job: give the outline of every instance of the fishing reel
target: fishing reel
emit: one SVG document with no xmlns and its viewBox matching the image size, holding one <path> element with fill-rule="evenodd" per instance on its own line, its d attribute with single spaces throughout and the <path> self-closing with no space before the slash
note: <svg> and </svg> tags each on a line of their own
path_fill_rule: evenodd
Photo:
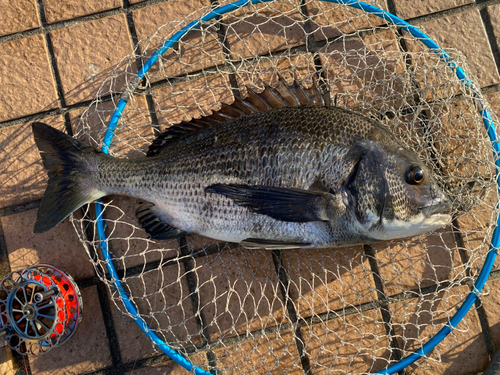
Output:
<svg viewBox="0 0 500 375">
<path fill-rule="evenodd" d="M 48 265 L 36 265 L 23 270 L 13 272 L 0 283 L 0 336 L 10 348 L 24 355 L 40 355 L 66 342 L 75 332 L 81 320 L 82 306 L 82 301 L 79 289 L 72 278 L 55 267 Z"/>
</svg>

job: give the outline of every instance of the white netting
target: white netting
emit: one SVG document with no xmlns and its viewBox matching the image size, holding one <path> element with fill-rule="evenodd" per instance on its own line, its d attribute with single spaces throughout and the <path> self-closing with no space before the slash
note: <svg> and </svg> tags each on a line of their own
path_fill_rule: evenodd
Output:
<svg viewBox="0 0 500 375">
<path fill-rule="evenodd" d="M 249 6 L 202 25 L 201 29 L 190 33 L 164 55 L 132 93 L 115 133 L 110 150 L 113 157 L 143 157 L 156 132 L 183 120 L 197 118 L 233 101 L 234 95 L 245 96 L 245 85 L 258 89 L 277 80 L 277 74 L 308 86 L 317 75 L 323 88 L 329 87 L 337 105 L 379 119 L 423 158 L 454 203 L 454 224 L 430 234 L 363 247 L 273 251 L 251 250 L 197 236 L 163 242 L 150 240 L 135 218 L 136 199 L 110 196 L 104 199 L 107 242 L 122 281 L 142 317 L 165 342 L 184 353 L 199 367 L 224 373 L 301 373 L 310 368 L 314 374 L 369 373 L 386 367 L 421 346 L 447 322 L 470 291 L 469 287 L 483 264 L 498 212 L 495 207 L 498 200 L 493 153 L 473 93 L 438 56 L 409 34 L 385 23 L 382 19 L 344 6 L 306 0 L 303 4 L 290 0 Z M 132 81 L 138 69 L 167 38 L 189 22 L 210 11 L 207 7 L 179 21 L 168 22 L 136 47 L 135 54 L 124 59 L 103 84 L 90 108 L 84 113 L 74 132 L 80 139 L 100 148 L 106 127 L 124 88 Z M 73 218 L 74 225 L 100 275 L 106 274 L 94 220 Z M 470 327 L 466 319 L 444 342 L 415 366 L 431 367 Z M 456 51 L 448 51 L 468 77 L 472 77 L 462 54 Z M 118 308 L 126 312 L 110 280 L 103 276 Z M 89 217 L 95 217 L 92 204 L 88 209 Z"/>
</svg>

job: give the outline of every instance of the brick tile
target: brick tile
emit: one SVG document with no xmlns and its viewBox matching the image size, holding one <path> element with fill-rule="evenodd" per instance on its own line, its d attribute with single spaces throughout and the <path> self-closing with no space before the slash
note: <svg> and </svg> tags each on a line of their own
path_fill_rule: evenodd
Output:
<svg viewBox="0 0 500 375">
<path fill-rule="evenodd" d="M 165 267 L 160 270 L 156 269 L 124 278 L 122 282 L 126 287 L 127 292 L 139 313 L 145 321 L 156 334 L 169 345 L 178 348 L 192 347 L 201 343 L 200 331 L 194 313 L 194 309 L 185 274 L 184 266 L 180 263 Z M 148 357 L 155 354 L 152 343 L 127 314 L 124 306 L 117 294 L 113 293 L 112 298 L 114 302 L 112 311 L 123 359 L 128 362 Z"/>
<path fill-rule="evenodd" d="M 186 236 L 188 251 L 193 254 L 206 254 L 211 251 L 218 252 L 224 251 L 238 246 L 237 244 L 220 241 L 215 240 L 208 237 L 203 236 L 194 234 L 189 234 L 191 235 Z"/>
<path fill-rule="evenodd" d="M 42 163 L 39 151 L 35 144 L 31 128 L 31 123 L 0 128 L 0 179 L 2 183 L 0 186 L 0 207 L 4 207 L 26 203 L 41 198 L 46 187 L 47 175 Z M 55 116 L 41 120 L 63 131 L 64 124 L 61 116 Z"/>
<path fill-rule="evenodd" d="M 405 75 L 405 62 L 400 51 L 397 37 L 393 31 L 389 30 L 372 34 L 368 34 L 360 39 L 353 39 L 331 44 L 321 49 L 319 53 L 332 93 L 336 98 L 338 105 L 346 107 L 354 111 L 360 112 L 367 116 L 379 117 L 380 113 L 400 107 L 405 99 L 405 89 L 409 84 Z M 370 108 L 375 109 L 377 113 L 370 113 Z M 392 76 L 399 77 L 392 80 L 387 79 Z M 384 85 L 379 84 L 384 81 Z"/>
<path fill-rule="evenodd" d="M 271 252 L 263 250 L 250 250 L 242 248 L 236 248 L 202 258 L 193 259 L 200 297 L 200 309 L 206 320 L 211 339 L 225 338 L 261 329 L 267 327 L 272 327 L 286 321 L 284 304 L 279 286 Z"/>
<path fill-rule="evenodd" d="M 369 264 L 362 246 L 346 248 L 324 249 L 302 249 L 282 252 L 283 264 L 290 282 L 289 294 L 294 302 L 299 316 L 303 318 L 351 306 L 356 306 L 376 299 L 376 291 Z"/>
<path fill-rule="evenodd" d="M 493 92 L 495 93 L 491 93 L 484 95 L 484 96 L 486 100 L 489 105 L 488 109 L 489 109 L 491 113 L 497 117 L 498 118 L 493 120 L 495 120 L 500 119 L 500 92 Z M 496 126 L 499 123 L 495 123 Z"/>
<path fill-rule="evenodd" d="M 189 22 L 198 18 L 210 10 L 210 0 L 199 0 L 187 2 L 180 0 L 176 0 L 146 7 L 133 12 L 134 22 L 138 38 L 143 41 L 141 47 L 144 63 L 165 41 Z M 217 31 L 214 26 L 206 26 L 202 32 L 198 30 L 190 32 L 181 42 L 168 52 L 150 69 L 148 76 L 150 81 L 156 81 L 170 77 L 182 75 L 225 62 Z"/>
<path fill-rule="evenodd" d="M 476 276 L 482 267 L 486 254 L 489 250 L 489 245 L 498 214 L 496 207 L 499 198 L 494 178 L 490 178 L 496 174 L 493 157 L 493 149 L 484 129 L 482 119 L 479 114 L 475 130 L 470 121 L 464 121 L 468 116 L 459 116 L 449 119 L 449 126 L 462 133 L 459 142 L 451 140 L 447 143 L 455 142 L 462 145 L 454 150 L 456 155 L 465 155 L 460 159 L 456 161 L 458 168 L 450 168 L 450 174 L 457 182 L 461 179 L 466 182 L 475 181 L 481 186 L 482 179 L 491 180 L 490 184 L 484 184 L 489 190 L 480 190 L 476 188 L 472 190 L 473 195 L 479 198 L 478 202 L 470 209 L 462 212 L 457 216 L 457 220 L 467 253 L 472 273 Z M 494 117 L 497 110 L 497 106 L 500 102 L 498 93 L 492 93 L 484 96 Z M 464 140 L 475 135 L 479 139 L 476 143 L 466 144 Z M 495 266 L 500 265 L 500 259 L 496 259 Z M 462 197 L 467 196 L 462 193 Z"/>
<path fill-rule="evenodd" d="M 305 45 L 307 36 L 300 22 L 302 18 L 297 6 L 288 2 L 276 2 L 274 3 L 251 5 L 247 6 L 233 13 L 228 14 L 223 22 L 227 27 L 227 40 L 231 53 L 232 59 L 238 60 L 259 55 L 269 54 L 274 51 L 282 50 L 294 46 Z"/>
<path fill-rule="evenodd" d="M 500 310 L 500 278 L 496 278 L 494 279 L 490 279 L 487 284 L 483 290 L 486 294 L 486 295 L 481 296 L 482 304 L 484 308 L 486 315 L 490 332 L 496 350 L 500 345 L 500 317 L 498 313 Z"/>
<path fill-rule="evenodd" d="M 35 28 L 40 26 L 37 15 L 37 9 L 36 11 L 35 1 L 31 0 L 19 0 L 15 1 L 9 0 L 0 0 L 0 8 L 2 11 L 0 14 L 0 25 L 2 25 L 0 29 L 0 36 L 11 34 Z"/>
<path fill-rule="evenodd" d="M 464 184 L 469 184 L 474 181 L 481 183 L 484 179 L 488 180 L 495 171 L 493 149 L 484 126 L 482 117 L 478 111 L 474 100 L 470 98 L 466 100 L 456 101 L 452 104 L 436 105 L 432 110 L 432 114 L 429 120 L 429 127 L 432 131 L 433 141 L 440 158 L 442 172 L 457 189 L 463 189 Z M 459 198 L 463 205 L 466 201 L 466 197 Z M 459 190 L 454 193 L 459 195 Z"/>
<path fill-rule="evenodd" d="M 43 37 L 39 35 L 0 44 L 0 54 L 2 58 L 0 66 L 0 92 L 2 92 L 2 101 L 0 101 L 0 122 L 51 109 L 58 106 L 56 94 Z"/>
<path fill-rule="evenodd" d="M 444 281 L 453 280 L 463 277 L 464 270 L 451 228 L 448 227 L 426 235 L 407 239 L 376 243 L 372 245 L 374 250 L 383 283 L 387 294 L 394 295 L 412 289 L 424 288 Z"/>
<path fill-rule="evenodd" d="M 124 57 L 129 55 L 132 51 L 126 20 L 123 14 L 92 21 L 51 32 L 50 36 L 53 43 L 57 66 L 61 78 L 62 90 L 67 104 L 72 104 L 93 98 L 94 94 L 106 78 L 113 76 L 113 80 L 105 83 L 100 94 L 104 95 L 112 91 L 121 91 L 125 82 L 125 75 L 116 76 L 128 65 L 126 59 L 117 71 L 112 70 Z"/>
<path fill-rule="evenodd" d="M 469 293 L 469 288 L 465 285 L 436 293 L 430 293 L 419 298 L 391 304 L 390 309 L 392 313 L 392 324 L 400 346 L 404 351 L 405 356 L 418 349 L 433 336 L 446 324 Z M 407 367 L 406 372 L 413 374 L 450 374 L 463 375 L 480 372 L 484 370 L 489 360 L 488 354 L 482 334 L 479 319 L 473 307 L 458 325 L 455 330 L 446 337 L 441 343 L 424 358 Z"/>
<path fill-rule="evenodd" d="M 429 21 L 421 24 L 427 34 L 442 48 L 455 48 L 462 52 L 467 58 L 467 63 L 472 73 L 477 79 L 481 87 L 495 84 L 500 82 L 500 78 L 482 21 L 481 17 L 478 10 L 469 11 Z"/>
<path fill-rule="evenodd" d="M 320 374 L 373 373 L 383 369 L 388 365 L 390 354 L 389 348 L 390 344 L 385 329 L 384 323 L 378 311 L 370 310 L 364 312 L 334 319 L 307 327 L 301 328 L 302 335 L 313 373 Z"/>
<path fill-rule="evenodd" d="M 486 254 L 489 250 L 492 233 L 496 224 L 498 213 L 496 207 L 498 200 L 498 194 L 496 190 L 492 190 L 486 198 L 484 202 L 471 210 L 463 213 L 457 217 L 457 221 L 460 228 L 460 232 L 463 239 L 465 249 L 469 258 L 469 264 L 472 274 L 477 276 L 482 268 Z M 500 266 L 500 259 L 496 258 L 494 267 Z"/>
<path fill-rule="evenodd" d="M 158 354 L 154 347 L 153 343 L 139 327 L 130 317 L 125 316 L 113 303 L 111 307 L 114 325 L 117 333 L 122 358 L 124 362 L 129 362 L 148 357 Z M 120 309 L 125 309 L 119 301 Z"/>
<path fill-rule="evenodd" d="M 209 115 L 211 112 L 220 108 L 220 103 L 225 103 L 229 104 L 234 101 L 227 75 L 216 74 L 205 79 L 200 79 L 166 87 L 153 91 L 152 95 L 157 113 L 158 121 L 161 126 L 165 126 L 201 117 L 203 115 Z"/>
<path fill-rule="evenodd" d="M 35 357 L 29 357 L 30 366 L 33 373 L 38 375 L 73 375 L 90 372 L 109 366 L 112 364 L 104 323 L 99 303 L 97 292 L 95 287 L 90 287 L 82 290 L 83 307 L 82 320 L 73 337 L 61 346 L 54 348 L 49 352 L 43 355 Z"/>
<path fill-rule="evenodd" d="M 376 27 L 386 23 L 383 19 L 374 15 L 370 15 L 363 11 L 347 6 L 335 4 L 329 4 L 325 2 L 308 2 L 307 7 L 308 13 L 311 19 L 311 23 L 314 39 L 318 41 L 327 39 L 337 37 L 343 34 L 350 34 L 354 33 L 358 30 L 362 30 Z M 388 10 L 386 0 L 382 0 L 375 5 L 384 10 Z"/>
<path fill-rule="evenodd" d="M 155 35 L 159 42 L 169 35 L 176 31 L 163 29 L 162 26 L 172 21 L 178 21 L 178 30 L 184 26 L 183 22 L 187 23 L 203 15 L 205 8 L 210 6 L 210 2 L 206 0 L 197 0 L 189 2 L 178 0 L 175 0 L 164 3 L 156 4 L 139 9 L 132 12 L 137 35 L 140 41 L 158 32 L 159 35 Z M 188 17 L 190 20 L 183 20 Z"/>
<path fill-rule="evenodd" d="M 4 374 L 5 375 L 14 375 L 17 373 L 17 369 L 13 361 L 12 352 L 12 350 L 7 346 L 3 346 L 5 347 L 0 347 L 0 373 Z"/>
<path fill-rule="evenodd" d="M 4 233 L 11 270 L 20 270 L 36 264 L 50 264 L 58 268 L 72 276 L 76 280 L 94 276 L 93 268 L 88 259 L 88 255 L 79 240 L 72 225 L 68 218 L 56 227 L 45 233 L 37 234 L 32 233 L 33 227 L 36 219 L 37 209 L 3 217 L 2 216 L 1 221 Z"/>
<path fill-rule="evenodd" d="M 394 0 L 394 5 L 396 9 L 395 15 L 401 18 L 406 19 L 425 15 L 435 13 L 441 11 L 458 7 L 464 5 L 474 3 L 474 0 L 443 0 L 437 1 L 423 0 L 419 1 L 407 0 Z"/>
<path fill-rule="evenodd" d="M 120 0 L 98 0 L 76 1 L 54 0 L 43 0 L 43 4 L 46 18 L 48 23 L 52 23 L 60 21 L 67 20 L 87 15 L 104 11 L 115 8 L 120 8 L 122 4 Z"/>
<path fill-rule="evenodd" d="M 173 361 L 170 360 L 156 365 L 133 370 L 124 374 L 129 375 L 163 375 L 167 374 L 172 375 L 185 375 L 189 372 L 186 369 Z M 200 353 L 198 354 L 194 354 L 188 357 L 189 361 L 194 364 L 206 370 L 208 369 L 208 364 L 204 353 Z"/>
<path fill-rule="evenodd" d="M 217 365 L 229 373 L 270 374 L 303 374 L 299 356 L 294 336 L 291 330 L 278 335 L 263 337 L 240 342 L 214 350 Z"/>
<path fill-rule="evenodd" d="M 311 83 L 309 78 L 315 73 L 313 54 L 309 53 L 301 54 L 288 57 L 270 59 L 266 61 L 262 61 L 257 65 L 242 66 L 236 74 L 236 79 L 240 88 L 242 97 L 247 97 L 247 86 L 258 92 L 262 91 L 266 85 L 274 86 L 278 79 L 277 72 L 290 83 L 295 79 L 307 88 Z M 302 82 L 304 80 L 307 82 Z"/>
</svg>

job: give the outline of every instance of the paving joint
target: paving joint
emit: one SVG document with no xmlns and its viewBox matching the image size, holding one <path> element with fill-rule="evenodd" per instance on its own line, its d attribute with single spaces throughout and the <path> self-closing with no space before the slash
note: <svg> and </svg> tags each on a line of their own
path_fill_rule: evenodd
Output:
<svg viewBox="0 0 500 375">
<path fill-rule="evenodd" d="M 481 20 L 486 32 L 488 42 L 494 58 L 497 70 L 497 72 L 500 72 L 500 47 L 496 38 L 494 34 L 492 21 L 488 12 L 487 8 L 481 8 L 480 11 Z"/>
<path fill-rule="evenodd" d="M 117 333 L 112 315 L 111 306 L 107 292 L 108 288 L 103 282 L 98 282 L 96 286 L 100 305 L 106 331 L 106 336 L 108 340 L 108 346 L 112 360 L 112 364 L 111 368 L 115 371 L 113 374 L 125 374 L 125 367 L 123 362 Z"/>
<path fill-rule="evenodd" d="M 468 4 L 449 9 L 444 10 L 421 16 L 414 17 L 406 19 L 405 21 L 413 25 L 419 25 L 426 22 L 437 19 L 466 12 L 472 10 L 480 10 L 492 5 L 500 4 L 500 0 L 490 0 L 480 1 L 476 0 L 476 3 Z"/>
<path fill-rule="evenodd" d="M 227 61 L 231 61 L 231 55 L 230 46 L 227 37 L 227 30 L 223 23 L 220 22 L 223 16 L 219 16 L 215 18 L 216 22 L 215 26 L 216 28 L 217 35 L 222 46 L 222 53 L 224 57 L 225 65 L 227 65 Z M 241 98 L 240 92 L 235 73 L 234 65 L 229 64 L 229 72 L 228 76 L 231 87 L 231 90 L 234 98 Z M 219 6 L 219 0 L 210 0 L 211 6 L 213 10 Z"/>
<path fill-rule="evenodd" d="M 390 338 L 390 342 L 391 352 L 394 357 L 394 360 L 398 361 L 402 358 L 401 353 L 401 349 L 399 346 L 392 322 L 392 315 L 390 311 L 390 300 L 385 290 L 383 281 L 377 261 L 374 249 L 369 245 L 364 245 L 364 251 L 368 259 L 370 266 L 373 282 L 374 280 L 378 300 L 380 301 L 381 305 L 379 308 L 384 324 L 387 336 Z M 405 370 L 403 369 L 397 374 L 401 375 L 405 375 Z"/>
<path fill-rule="evenodd" d="M 16 214 L 34 209 L 38 208 L 40 204 L 41 200 L 34 200 L 36 201 L 32 201 L 12 206 L 8 206 L 3 208 L 0 208 L 0 217 L 3 217 Z"/>
<path fill-rule="evenodd" d="M 126 13 L 126 20 L 130 38 L 132 43 L 133 48 L 135 48 L 134 53 L 136 53 L 136 57 L 135 62 L 138 73 L 142 68 L 142 51 L 140 47 L 139 40 L 136 29 L 133 15 L 134 14 L 130 11 Z M 153 98 L 150 91 L 145 94 L 146 101 L 148 108 L 149 114 L 151 121 L 151 125 L 155 134 L 160 134 L 160 128 L 158 118 L 156 114 L 156 110 Z M 132 6 L 129 2 L 129 0 L 123 0 L 123 8 L 128 9 Z"/>
<path fill-rule="evenodd" d="M 289 287 L 290 283 L 283 265 L 282 258 L 282 250 L 272 250 L 272 255 L 276 270 L 279 286 L 290 320 L 292 324 L 296 346 L 298 351 L 302 367 L 306 375 L 307 374 L 313 374 L 309 358 L 305 346 L 305 342 L 303 338 L 296 309 L 289 291 L 291 291 Z"/>
<path fill-rule="evenodd" d="M 3 228 L 1 221 L 0 222 L 0 280 L 2 280 L 9 275 L 11 271 L 7 248 Z M 12 356 L 13 366 L 17 369 L 15 375 L 31 375 L 31 371 L 29 362 L 26 356 L 24 356 L 11 349 L 10 347 L 6 346 L 3 350 L 11 350 Z"/>
<path fill-rule="evenodd" d="M 475 309 L 480 323 L 483 339 L 489 355 L 492 359 L 495 352 L 495 347 L 490 329 L 489 328 L 486 312 L 482 304 L 481 298 L 477 298 L 475 301 Z M 460 225 L 456 219 L 452 221 L 453 229 L 455 239 L 459 252 L 462 262 L 466 268 L 465 269 L 465 273 L 468 278 L 472 278 L 471 268 L 469 264 L 470 258 L 467 253 L 464 249 L 466 248 L 464 243 L 463 236 L 459 233 L 460 229 Z M 468 285 L 471 293 L 475 290 L 475 285 Z"/>
<path fill-rule="evenodd" d="M 201 346 L 210 345 L 211 339 L 208 330 L 207 320 L 205 316 L 202 308 L 200 308 L 200 297 L 197 291 L 198 289 L 196 278 L 193 273 L 194 273 L 193 261 L 190 255 L 185 235 L 179 239 L 179 245 L 181 249 L 181 253 L 183 256 L 182 262 L 185 269 L 184 275 L 186 276 L 192 304 L 193 304 L 193 311 L 198 312 L 195 317 L 199 328 L 201 329 L 201 334 L 203 342 Z M 211 349 L 208 349 L 205 353 L 207 357 L 209 367 L 212 369 L 211 372 L 215 371 L 216 365 L 215 355 Z"/>
</svg>

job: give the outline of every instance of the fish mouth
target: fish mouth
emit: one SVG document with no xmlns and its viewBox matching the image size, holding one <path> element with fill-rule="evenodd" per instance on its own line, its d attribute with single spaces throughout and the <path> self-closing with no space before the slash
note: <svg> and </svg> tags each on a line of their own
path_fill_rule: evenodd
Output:
<svg viewBox="0 0 500 375">
<path fill-rule="evenodd" d="M 451 204 L 447 202 L 442 202 L 444 203 L 441 203 L 429 206 L 423 207 L 421 210 L 425 217 L 429 218 L 436 215 L 444 215 L 449 216 L 451 212 Z"/>
</svg>

